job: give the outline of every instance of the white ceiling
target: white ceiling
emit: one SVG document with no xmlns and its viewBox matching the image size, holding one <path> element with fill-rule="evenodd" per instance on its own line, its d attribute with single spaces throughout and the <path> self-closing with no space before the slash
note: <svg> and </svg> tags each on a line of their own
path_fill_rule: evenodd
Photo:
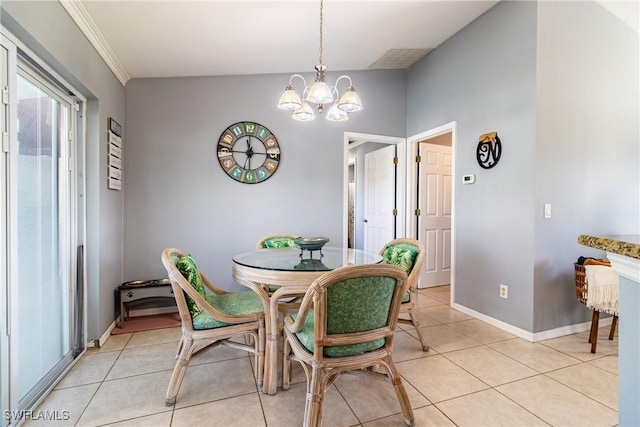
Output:
<svg viewBox="0 0 640 427">
<path fill-rule="evenodd" d="M 280 1 L 258 0 L 59 0 L 99 52 L 123 84 L 131 78 L 312 72 L 318 61 L 319 52 L 320 0 L 288 0 Z M 329 71 L 362 70 L 368 69 L 392 49 L 421 49 L 432 50 L 497 3 L 496 0 L 324 0 L 324 50 L 323 61 Z M 639 15 L 638 0 L 598 0 L 602 5 L 638 32 Z"/>
<path fill-rule="evenodd" d="M 320 0 L 271 1 L 265 0 L 244 0 L 226 1 L 146 0 L 140 1 L 60 0 L 123 83 L 130 78 L 312 72 L 319 56 Z M 433 49 L 498 2 L 494 0 L 427 0 L 388 0 L 324 0 L 324 63 L 329 71 L 366 70 L 391 49 Z"/>
</svg>

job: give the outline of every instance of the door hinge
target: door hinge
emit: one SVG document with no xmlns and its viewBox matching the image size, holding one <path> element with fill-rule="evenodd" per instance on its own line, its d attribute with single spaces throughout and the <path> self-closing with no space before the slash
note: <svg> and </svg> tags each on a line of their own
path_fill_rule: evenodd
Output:
<svg viewBox="0 0 640 427">
<path fill-rule="evenodd" d="M 398 164 L 399 160 L 397 156 L 394 156 L 393 160 L 393 164 L 396 165 Z"/>
<path fill-rule="evenodd" d="M 420 216 L 420 209 L 416 209 L 415 212 L 415 216 Z"/>
<path fill-rule="evenodd" d="M 73 140 L 73 132 L 71 129 L 68 133 L 68 140 L 71 141 Z"/>
<path fill-rule="evenodd" d="M 3 132 L 2 137 L 2 151 L 6 153 L 10 152 L 9 151 L 9 133 L 5 132 Z"/>
<path fill-rule="evenodd" d="M 393 217 L 394 216 L 397 216 L 398 214 L 398 210 L 394 208 L 392 212 Z"/>
<path fill-rule="evenodd" d="M 416 163 L 421 163 L 421 157 L 422 156 L 418 155 L 416 157 Z"/>
<path fill-rule="evenodd" d="M 9 90 L 7 86 L 5 86 L 2 90 L 2 102 L 3 104 L 8 105 L 9 103 Z"/>
</svg>

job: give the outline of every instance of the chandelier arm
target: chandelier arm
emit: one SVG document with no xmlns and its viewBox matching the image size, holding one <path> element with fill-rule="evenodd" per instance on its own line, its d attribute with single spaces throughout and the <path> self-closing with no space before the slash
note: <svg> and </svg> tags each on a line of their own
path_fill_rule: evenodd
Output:
<svg viewBox="0 0 640 427">
<path fill-rule="evenodd" d="M 346 79 L 350 82 L 349 83 L 348 87 L 352 87 L 352 81 L 350 77 L 346 75 L 339 76 L 335 83 L 334 87 L 337 89 L 339 81 L 342 79 Z"/>
<path fill-rule="evenodd" d="M 305 79 L 302 75 L 298 74 L 294 74 L 290 77 L 289 81 L 289 85 L 292 86 L 293 86 L 293 81 L 294 77 L 297 77 L 300 78 L 303 82 L 305 90 L 307 88 L 307 84 Z"/>
</svg>

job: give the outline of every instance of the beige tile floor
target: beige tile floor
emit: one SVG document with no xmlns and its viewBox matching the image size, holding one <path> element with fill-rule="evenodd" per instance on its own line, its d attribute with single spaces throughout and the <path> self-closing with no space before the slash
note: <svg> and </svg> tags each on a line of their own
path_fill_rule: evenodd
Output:
<svg viewBox="0 0 640 427">
<path fill-rule="evenodd" d="M 617 339 L 608 341 L 608 328 L 600 329 L 597 354 L 591 354 L 586 332 L 532 344 L 448 307 L 449 287 L 440 287 L 420 291 L 418 304 L 420 319 L 431 346 L 430 352 L 422 352 L 414 331 L 404 325 L 398 330 L 394 347 L 395 357 L 413 407 L 417 426 L 613 426 L 617 424 L 617 372 L 618 362 Z M 71 419 L 54 425 L 99 426 L 298 426 L 302 424 L 305 394 L 305 379 L 300 368 L 296 367 L 291 388 L 271 396 L 259 392 L 253 378 L 252 361 L 246 353 L 226 348 L 203 352 L 192 360 L 174 406 L 164 406 L 164 396 L 174 363 L 174 356 L 180 332 L 179 327 L 110 337 L 102 348 L 89 350 L 55 388 L 38 409 L 45 410 L 68 410 Z M 362 376 L 342 375 L 325 396 L 323 422 L 324 426 L 404 426 L 393 388 L 389 383 Z M 43 426 L 42 421 L 24 424 Z"/>
</svg>

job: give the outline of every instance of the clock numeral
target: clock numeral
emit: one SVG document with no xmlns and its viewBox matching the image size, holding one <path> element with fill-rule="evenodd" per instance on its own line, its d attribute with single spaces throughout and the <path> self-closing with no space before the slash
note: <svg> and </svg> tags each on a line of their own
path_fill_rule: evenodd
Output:
<svg viewBox="0 0 640 427">
<path fill-rule="evenodd" d="M 264 127 L 260 126 L 256 134 L 261 140 L 264 140 L 267 136 L 269 133 Z"/>
<path fill-rule="evenodd" d="M 230 157 L 220 161 L 220 164 L 227 173 L 228 174 L 233 177 L 233 170 L 238 167 L 236 163 L 233 159 L 233 158 Z"/>
<path fill-rule="evenodd" d="M 228 148 L 224 147 L 220 147 L 217 153 L 219 158 L 222 158 L 232 156 L 232 154 L 230 150 Z"/>
<path fill-rule="evenodd" d="M 245 177 L 244 181 L 247 182 L 254 182 L 255 180 L 255 176 L 253 172 L 251 171 L 247 171 L 245 175 Z"/>
<path fill-rule="evenodd" d="M 276 161 L 270 160 L 267 159 L 264 164 L 263 166 L 270 172 L 272 173 L 277 168 L 278 164 Z"/>
<path fill-rule="evenodd" d="M 246 134 L 254 134 L 256 127 L 255 123 L 249 122 L 245 122 L 244 125 Z"/>
<path fill-rule="evenodd" d="M 236 179 L 240 178 L 242 174 L 242 170 L 239 166 L 235 165 L 231 171 L 229 171 L 229 175 L 235 178 Z"/>
<path fill-rule="evenodd" d="M 262 167 L 256 171 L 256 175 L 257 175 L 259 181 L 262 181 L 268 177 L 269 175 L 266 170 Z"/>
<path fill-rule="evenodd" d="M 270 148 L 278 145 L 276 140 L 274 136 L 272 135 L 270 135 L 264 142 L 264 144 L 268 147 L 266 148 Z"/>
<path fill-rule="evenodd" d="M 231 128 L 231 130 L 237 138 L 238 137 L 244 135 L 243 128 L 240 123 Z"/>
<path fill-rule="evenodd" d="M 268 157 L 272 158 L 270 159 L 278 160 L 280 155 L 280 151 L 278 147 L 274 148 L 271 148 L 267 150 Z"/>
<path fill-rule="evenodd" d="M 235 143 L 235 138 L 232 134 L 227 131 L 225 131 L 225 132 L 218 142 L 223 143 L 225 143 L 229 145 L 233 145 L 234 141 Z"/>
</svg>

